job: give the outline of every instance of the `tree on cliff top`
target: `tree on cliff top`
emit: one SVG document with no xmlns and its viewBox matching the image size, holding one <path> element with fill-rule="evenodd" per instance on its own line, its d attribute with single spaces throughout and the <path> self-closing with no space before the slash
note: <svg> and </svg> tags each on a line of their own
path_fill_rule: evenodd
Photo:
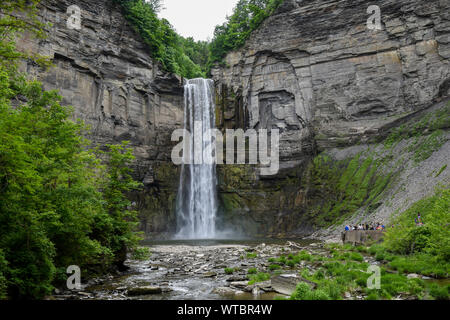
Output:
<svg viewBox="0 0 450 320">
<path fill-rule="evenodd" d="M 210 67 L 213 63 L 222 62 L 227 53 L 244 45 L 246 40 L 250 37 L 251 33 L 259 27 L 265 19 L 273 14 L 283 1 L 284 0 L 240 0 L 234 9 L 233 14 L 227 18 L 227 21 L 222 25 L 217 26 L 215 30 L 214 37 L 210 46 Z"/>
<path fill-rule="evenodd" d="M 177 34 L 167 19 L 159 19 L 157 15 L 157 10 L 161 8 L 161 1 L 155 1 L 147 2 L 144 0 L 113 0 L 121 6 L 127 19 L 140 35 L 151 51 L 148 53 L 156 60 L 160 62 L 165 70 L 171 72 L 175 73 L 186 78 L 204 77 L 205 73 L 202 71 L 202 67 L 192 61 L 191 57 L 185 53 L 185 46 L 186 40 Z"/>
</svg>

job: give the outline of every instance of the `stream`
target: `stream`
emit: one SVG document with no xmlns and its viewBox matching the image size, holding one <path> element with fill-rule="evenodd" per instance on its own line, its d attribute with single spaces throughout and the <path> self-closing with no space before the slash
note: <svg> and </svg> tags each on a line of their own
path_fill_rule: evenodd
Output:
<svg viewBox="0 0 450 320">
<path fill-rule="evenodd" d="M 267 272 L 269 258 L 305 249 L 310 249 L 320 250 L 320 246 L 312 240 L 272 240 L 263 240 L 231 241 L 208 240 L 145 242 L 143 246 L 149 247 L 151 252 L 149 260 L 143 261 L 129 260 L 125 263 L 130 269 L 122 274 L 101 279 L 92 280 L 87 284 L 83 285 L 82 291 L 76 292 L 62 292 L 53 297 L 56 299 L 128 300 L 228 300 L 272 300 L 281 294 L 274 293 L 270 285 L 270 281 L 253 286 L 248 286 L 248 271 L 253 268 Z M 132 292 L 141 288 L 150 288 L 151 293 Z M 228 274 L 224 271 L 227 267 L 237 270 L 232 274 Z"/>
</svg>

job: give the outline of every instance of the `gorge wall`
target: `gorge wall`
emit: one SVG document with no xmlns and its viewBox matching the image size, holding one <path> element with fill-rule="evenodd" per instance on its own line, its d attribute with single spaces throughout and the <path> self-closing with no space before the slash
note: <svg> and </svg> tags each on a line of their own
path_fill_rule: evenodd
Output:
<svg viewBox="0 0 450 320">
<path fill-rule="evenodd" d="M 181 78 L 163 71 L 157 63 L 150 58 L 148 50 L 142 40 L 126 21 L 119 7 L 110 0 L 62 0 L 43 0 L 40 5 L 40 14 L 42 21 L 51 23 L 47 39 L 38 41 L 27 36 L 18 43 L 23 49 L 51 57 L 54 65 L 47 71 L 42 70 L 31 63 L 24 63 L 23 70 L 41 81 L 46 89 L 57 89 L 62 96 L 64 105 L 74 106 L 74 118 L 82 120 L 92 128 L 89 137 L 95 145 L 103 146 L 127 140 L 134 149 L 137 159 L 134 170 L 136 178 L 145 184 L 144 192 L 132 195 L 140 213 L 142 230 L 148 233 L 162 233 L 174 230 L 175 219 L 174 208 L 178 185 L 179 170 L 170 160 L 172 146 L 171 135 L 174 129 L 183 128 L 183 82 Z M 66 24 L 71 14 L 67 9 L 74 4 L 81 8 L 81 30 L 69 29 Z"/>
<path fill-rule="evenodd" d="M 314 159 L 322 150 L 341 160 L 354 156 L 407 119 L 425 116 L 432 104 L 448 98 L 450 86 L 450 2 L 443 0 L 380 0 L 375 2 L 356 0 L 285 0 L 281 7 L 254 32 L 243 48 L 227 55 L 224 66 L 218 66 L 212 70 L 217 92 L 217 127 L 222 128 L 264 129 L 277 128 L 281 131 L 280 160 L 281 171 L 275 176 L 260 176 L 258 168 L 253 166 L 218 166 L 220 211 L 218 225 L 238 231 L 248 236 L 265 236 L 282 237 L 307 235 L 324 226 L 317 219 L 328 209 L 324 206 L 334 191 L 320 180 L 325 174 L 316 170 Z M 165 72 L 149 56 L 149 50 L 123 16 L 119 7 L 110 0 L 42 0 L 40 14 L 43 20 L 52 23 L 47 39 L 38 41 L 27 37 L 20 41 L 20 47 L 53 58 L 54 67 L 46 72 L 31 63 L 24 63 L 23 70 L 43 82 L 46 89 L 57 89 L 64 98 L 63 103 L 74 107 L 74 117 L 81 119 L 91 126 L 90 138 L 97 146 L 129 140 L 136 153 L 135 177 L 146 185 L 143 191 L 132 196 L 140 212 L 141 227 L 148 237 L 162 237 L 175 231 L 175 202 L 179 180 L 179 168 L 172 164 L 170 157 L 173 144 L 170 140 L 173 130 L 183 127 L 183 79 Z M 381 7 L 382 30 L 368 30 L 366 24 L 368 18 L 367 9 L 372 3 Z M 73 3 L 82 9 L 82 28 L 78 30 L 67 29 L 68 8 Z M 448 170 L 427 188 L 449 179 Z M 448 141 L 439 159 L 448 159 Z M 373 200 L 374 210 L 379 210 L 380 204 Z M 337 217 L 325 218 L 325 225 Z M 383 208 L 389 215 L 392 209 Z M 378 179 L 369 177 L 374 184 Z"/>
<path fill-rule="evenodd" d="M 403 119 L 423 117 L 431 105 L 448 97 L 450 86 L 450 1 L 392 0 L 368 1 L 356 0 L 285 0 L 273 16 L 267 19 L 260 28 L 253 33 L 243 48 L 228 54 L 223 65 L 213 69 L 212 73 L 217 85 L 218 126 L 222 128 L 264 129 L 277 128 L 281 131 L 280 153 L 282 170 L 274 177 L 260 177 L 257 168 L 224 166 L 219 168 L 220 196 L 225 219 L 253 234 L 278 236 L 301 235 L 317 229 L 313 209 L 317 207 L 319 211 L 327 210 L 326 206 L 319 207 L 332 196 L 332 191 L 316 184 L 327 182 L 312 181 L 311 168 L 312 158 L 323 151 L 341 150 L 341 159 L 355 156 L 355 150 L 361 151 L 376 139 L 387 134 L 388 130 L 401 124 Z M 367 29 L 368 6 L 376 4 L 381 8 L 382 31 Z M 423 193 L 433 192 L 433 185 L 429 186 Z M 444 176 L 448 184 L 448 173 Z"/>
</svg>

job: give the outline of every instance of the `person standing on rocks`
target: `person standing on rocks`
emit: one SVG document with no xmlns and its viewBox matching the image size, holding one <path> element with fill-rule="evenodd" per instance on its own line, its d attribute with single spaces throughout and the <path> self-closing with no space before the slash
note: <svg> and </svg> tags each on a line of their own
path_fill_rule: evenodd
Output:
<svg viewBox="0 0 450 320">
<path fill-rule="evenodd" d="M 421 226 L 423 225 L 422 217 L 421 216 L 420 212 L 419 212 L 416 219 L 415 220 L 416 225 Z"/>
</svg>

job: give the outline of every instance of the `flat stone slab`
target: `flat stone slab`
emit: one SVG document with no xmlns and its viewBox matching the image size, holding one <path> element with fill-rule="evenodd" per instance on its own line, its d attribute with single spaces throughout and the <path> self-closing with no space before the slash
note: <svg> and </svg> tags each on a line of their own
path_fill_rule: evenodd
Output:
<svg viewBox="0 0 450 320">
<path fill-rule="evenodd" d="M 314 290 L 317 286 L 317 284 L 303 278 L 298 275 L 294 274 L 285 274 L 281 275 L 271 278 L 271 287 L 275 292 L 290 296 L 295 290 L 299 282 L 304 282 L 310 285 Z"/>
</svg>

